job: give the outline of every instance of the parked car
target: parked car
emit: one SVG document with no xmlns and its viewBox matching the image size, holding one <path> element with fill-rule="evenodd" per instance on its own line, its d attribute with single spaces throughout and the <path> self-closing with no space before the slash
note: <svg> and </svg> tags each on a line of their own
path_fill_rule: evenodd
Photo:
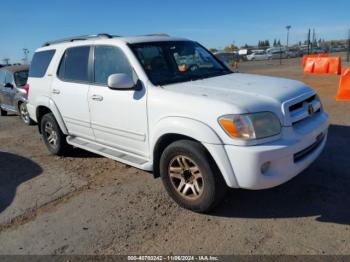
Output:
<svg viewBox="0 0 350 262">
<path fill-rule="evenodd" d="M 247 55 L 247 60 L 251 61 L 258 60 L 267 60 L 269 57 L 267 53 L 263 50 L 256 50 L 251 53 L 252 54 Z"/>
<path fill-rule="evenodd" d="M 287 58 L 293 58 L 300 57 L 301 55 L 299 50 L 294 49 L 290 49 L 286 51 Z"/>
<path fill-rule="evenodd" d="M 227 188 L 263 189 L 279 185 L 291 179 L 310 165 L 321 153 L 327 140 L 328 118 L 315 91 L 298 81 L 249 74 L 233 73 L 219 60 L 201 45 L 187 39 L 158 35 L 122 37 L 101 34 L 94 36 L 82 36 L 49 42 L 35 52 L 29 74 L 29 95 L 28 110 L 31 118 L 38 123 L 44 143 L 52 154 L 63 155 L 70 149 L 69 145 L 87 150 L 153 173 L 156 177 L 160 176 L 169 195 L 181 206 L 199 212 L 208 211 L 220 202 Z"/>
<path fill-rule="evenodd" d="M 281 59 L 287 58 L 287 50 L 283 47 L 274 47 L 266 50 L 267 54 L 269 59 L 278 59 L 283 58 Z"/>
<path fill-rule="evenodd" d="M 26 82 L 27 82 L 29 66 L 25 65 L 17 65 L 13 66 L 8 66 L 0 68 L 0 112 L 1 116 L 6 116 L 8 112 L 13 112 L 19 114 L 24 123 L 31 126 L 34 122 L 30 118 L 28 113 L 26 104 L 27 100 L 27 93 Z"/>
<path fill-rule="evenodd" d="M 332 52 L 338 52 L 347 51 L 347 48 L 345 47 L 331 47 L 329 51 Z"/>
<path fill-rule="evenodd" d="M 239 62 L 240 60 L 240 58 L 237 52 L 217 52 L 213 54 L 221 61 L 228 64 L 229 65 L 235 62 Z"/>
</svg>

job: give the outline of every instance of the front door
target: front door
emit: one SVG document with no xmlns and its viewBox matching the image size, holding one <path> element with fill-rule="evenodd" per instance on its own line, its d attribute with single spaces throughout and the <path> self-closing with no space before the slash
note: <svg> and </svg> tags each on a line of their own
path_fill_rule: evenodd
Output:
<svg viewBox="0 0 350 262">
<path fill-rule="evenodd" d="M 93 82 L 90 88 L 88 97 L 90 106 L 91 124 L 93 130 L 97 141 L 103 144 L 110 146 L 128 153 L 147 158 L 148 147 L 147 144 L 148 139 L 147 132 L 146 90 L 143 86 L 141 90 L 112 90 L 107 85 L 108 78 L 111 74 L 120 73 L 124 73 L 134 77 L 136 83 L 137 78 L 132 68 L 122 50 L 114 46 L 95 46 L 94 51 L 94 73 Z"/>
<path fill-rule="evenodd" d="M 59 76 L 53 80 L 51 92 L 51 96 L 59 110 L 67 127 L 69 134 L 89 139 L 95 139 L 90 124 L 90 118 L 88 102 L 88 97 L 90 77 L 89 68 L 90 46 L 80 46 L 78 47 L 68 48 L 62 58 L 60 64 L 57 76 Z"/>
</svg>

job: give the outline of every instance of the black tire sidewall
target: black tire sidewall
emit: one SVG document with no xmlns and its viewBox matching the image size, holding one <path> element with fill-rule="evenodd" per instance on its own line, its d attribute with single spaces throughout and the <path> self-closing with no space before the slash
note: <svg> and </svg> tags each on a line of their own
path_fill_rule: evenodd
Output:
<svg viewBox="0 0 350 262">
<path fill-rule="evenodd" d="M 49 114 L 44 115 L 40 123 L 41 127 L 42 137 L 44 142 L 50 153 L 56 155 L 60 155 L 63 153 L 65 142 L 65 137 L 60 128 L 53 114 L 51 113 L 47 113 Z M 51 146 L 48 141 L 47 139 L 47 135 L 44 130 L 45 129 L 45 125 L 47 122 L 51 122 L 53 129 L 56 131 L 57 135 L 57 146 L 55 147 Z"/>
<path fill-rule="evenodd" d="M 7 116 L 7 111 L 4 110 L 0 108 L 0 115 L 3 116 Z"/>
<path fill-rule="evenodd" d="M 198 212 L 206 212 L 212 209 L 217 204 L 217 200 L 220 194 L 218 184 L 218 176 L 222 175 L 214 168 L 211 160 L 206 150 L 200 143 L 189 140 L 180 140 L 169 145 L 163 152 L 160 161 L 160 172 L 163 184 L 166 190 L 173 200 L 183 207 Z M 198 165 L 202 173 L 204 185 L 203 193 L 197 200 L 188 200 L 179 195 L 172 184 L 168 171 L 168 167 L 172 159 L 178 155 L 183 155 L 190 158 Z"/>
</svg>

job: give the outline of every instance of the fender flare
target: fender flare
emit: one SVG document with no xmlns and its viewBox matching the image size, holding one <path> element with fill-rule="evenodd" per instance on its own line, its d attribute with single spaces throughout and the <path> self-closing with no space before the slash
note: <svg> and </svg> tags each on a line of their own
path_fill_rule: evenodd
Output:
<svg viewBox="0 0 350 262">
<path fill-rule="evenodd" d="M 153 163 L 154 150 L 158 142 L 164 135 L 173 134 L 186 136 L 198 141 L 204 146 L 216 163 L 227 185 L 234 188 L 239 187 L 232 167 L 221 139 L 213 129 L 201 121 L 184 117 L 166 117 L 157 122 L 151 131 L 152 136 L 150 138 L 151 157 Z"/>
<path fill-rule="evenodd" d="M 156 123 L 155 126 L 151 128 L 150 146 L 152 150 L 152 152 L 157 142 L 163 135 L 170 134 L 177 134 L 187 136 L 199 141 L 203 143 L 218 144 L 224 144 L 220 138 L 213 129 L 204 123 L 200 121 L 194 119 L 183 117 L 175 117 L 167 117 L 163 118 Z"/>
<path fill-rule="evenodd" d="M 38 116 L 38 108 L 41 106 L 48 108 L 53 114 L 62 132 L 66 135 L 69 135 L 68 130 L 58 109 L 55 103 L 51 98 L 46 97 L 40 99 L 37 102 L 36 116 Z"/>
</svg>

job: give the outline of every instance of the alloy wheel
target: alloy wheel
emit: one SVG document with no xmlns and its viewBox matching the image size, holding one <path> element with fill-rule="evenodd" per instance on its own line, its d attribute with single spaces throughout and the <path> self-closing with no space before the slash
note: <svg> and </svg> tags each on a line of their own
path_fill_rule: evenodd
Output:
<svg viewBox="0 0 350 262">
<path fill-rule="evenodd" d="M 189 200 L 193 200 L 197 199 L 202 195 L 204 187 L 204 182 L 203 178 L 202 173 L 199 167 L 193 160 L 186 156 L 178 155 L 171 160 L 169 164 L 168 173 L 170 177 L 171 183 L 174 188 L 179 195 Z"/>
<path fill-rule="evenodd" d="M 23 121 L 27 124 L 30 122 L 30 119 L 28 111 L 26 106 L 23 102 L 20 106 L 20 115 Z"/>
<path fill-rule="evenodd" d="M 47 142 L 48 142 L 50 146 L 54 148 L 57 147 L 58 136 L 56 131 L 54 130 L 53 125 L 51 122 L 46 122 L 45 125 L 44 131 L 46 135 Z"/>
</svg>

